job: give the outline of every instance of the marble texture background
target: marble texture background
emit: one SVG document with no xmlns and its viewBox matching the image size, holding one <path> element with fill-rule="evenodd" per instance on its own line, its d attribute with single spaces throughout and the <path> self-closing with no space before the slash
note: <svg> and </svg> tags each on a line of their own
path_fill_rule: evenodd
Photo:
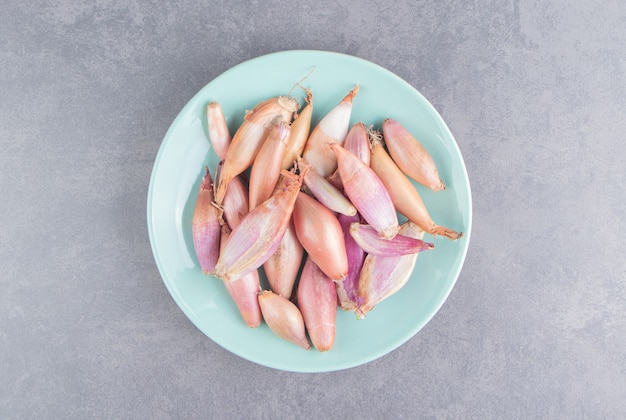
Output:
<svg viewBox="0 0 626 420">
<path fill-rule="evenodd" d="M 287 4 L 276 1 L 93 1 L 7 0 L 2 5 L 0 36 L 0 418 L 153 418 L 478 418 L 618 419 L 626 416 L 626 192 L 626 3 L 619 1 L 580 2 L 550 1 L 327 1 Z M 367 365 L 334 373 L 296 374 L 272 370 L 240 359 L 210 341 L 186 319 L 163 285 L 150 250 L 145 216 L 147 190 L 154 159 L 169 124 L 195 92 L 226 69 L 261 54 L 290 49 L 323 49 L 351 54 L 387 67 L 421 91 L 441 113 L 456 138 L 467 164 L 474 199 L 474 225 L 467 259 L 456 286 L 441 310 L 421 332 L 396 351 Z"/>
</svg>

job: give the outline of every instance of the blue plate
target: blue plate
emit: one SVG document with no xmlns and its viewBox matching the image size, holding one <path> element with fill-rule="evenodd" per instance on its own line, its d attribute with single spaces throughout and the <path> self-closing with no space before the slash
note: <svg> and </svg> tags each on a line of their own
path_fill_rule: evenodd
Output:
<svg viewBox="0 0 626 420">
<path fill-rule="evenodd" d="M 464 162 L 453 136 L 436 110 L 419 92 L 400 78 L 382 67 L 352 56 L 320 51 L 286 51 L 259 57 L 236 66 L 213 80 L 197 93 L 182 110 L 170 127 L 160 147 L 152 172 L 147 203 L 147 219 L 152 250 L 164 283 L 175 301 L 186 315 L 204 334 L 224 348 L 252 362 L 281 370 L 301 372 L 318 372 L 340 370 L 367 363 L 392 351 L 415 335 L 438 311 L 454 286 L 463 264 L 469 243 L 472 218 L 471 193 Z M 262 100 L 289 92 L 296 83 L 310 73 L 302 85 L 311 89 L 314 96 L 313 126 L 358 83 L 360 90 L 353 103 L 351 124 L 360 121 L 379 128 L 387 116 L 396 119 L 418 138 L 431 154 L 447 187 L 445 191 L 433 192 L 417 186 L 432 217 L 439 224 L 464 232 L 464 237 L 456 241 L 426 235 L 425 239 L 435 243 L 435 249 L 421 254 L 409 282 L 397 293 L 380 304 L 363 320 L 357 321 L 353 313 L 338 311 L 336 345 L 324 354 L 314 349 L 307 351 L 275 336 L 264 322 L 259 328 L 251 329 L 246 326 L 220 280 L 202 274 L 194 252 L 191 234 L 191 219 L 205 164 L 214 172 L 218 159 L 207 140 L 206 105 L 214 100 L 221 103 L 232 134 L 242 122 L 244 113 Z M 297 87 L 291 94 L 304 97 L 303 91 Z"/>
</svg>

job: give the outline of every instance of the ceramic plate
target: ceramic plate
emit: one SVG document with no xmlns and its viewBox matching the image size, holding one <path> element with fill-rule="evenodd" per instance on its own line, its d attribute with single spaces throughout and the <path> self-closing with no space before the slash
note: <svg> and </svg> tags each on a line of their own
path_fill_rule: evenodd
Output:
<svg viewBox="0 0 626 420">
<path fill-rule="evenodd" d="M 287 51 L 263 56 L 240 64 L 222 74 L 199 91 L 180 112 L 163 139 L 152 172 L 147 205 L 147 218 L 152 250 L 164 283 L 175 301 L 190 320 L 209 338 L 224 348 L 250 361 L 276 369 L 301 372 L 320 372 L 344 369 L 367 363 L 392 351 L 415 335 L 438 311 L 454 286 L 463 264 L 469 243 L 472 217 L 470 186 L 461 153 L 449 129 L 432 105 L 413 87 L 384 68 L 353 56 L 319 51 Z M 241 123 L 245 112 L 262 100 L 289 92 L 296 83 L 310 73 L 302 85 L 311 89 L 314 96 L 313 126 L 357 84 L 361 86 L 353 105 L 351 124 L 360 121 L 379 128 L 387 116 L 398 120 L 421 141 L 434 158 L 447 190 L 435 193 L 418 186 L 432 218 L 439 224 L 464 232 L 464 237 L 456 241 L 426 235 L 425 239 L 435 243 L 436 249 L 421 254 L 409 282 L 398 293 L 381 303 L 362 320 L 356 320 L 354 313 L 338 310 L 336 343 L 330 351 L 322 353 L 314 349 L 307 351 L 275 336 L 264 323 L 258 329 L 250 329 L 244 323 L 220 280 L 202 274 L 194 252 L 191 234 L 191 219 L 204 166 L 208 165 L 213 175 L 218 161 L 207 137 L 206 106 L 211 101 L 221 102 L 232 134 Z M 291 94 L 304 99 L 304 92 L 297 87 Z"/>
</svg>

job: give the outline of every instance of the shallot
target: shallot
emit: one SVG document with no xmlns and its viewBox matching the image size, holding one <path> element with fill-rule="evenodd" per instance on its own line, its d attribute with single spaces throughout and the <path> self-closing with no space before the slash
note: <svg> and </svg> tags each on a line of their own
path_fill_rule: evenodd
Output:
<svg viewBox="0 0 626 420">
<path fill-rule="evenodd" d="M 337 160 L 327 144 L 332 143 L 343 145 L 346 136 L 348 131 L 350 118 L 352 109 L 352 102 L 360 87 L 357 84 L 342 100 L 342 101 L 323 117 L 314 129 L 308 139 L 304 149 L 303 156 L 317 171 L 322 177 L 328 177 L 334 172 L 337 167 Z"/>
<path fill-rule="evenodd" d="M 342 228 L 348 262 L 348 272 L 345 279 L 336 282 L 336 289 L 339 307 L 346 311 L 354 311 L 359 302 L 358 297 L 358 288 L 361 269 L 366 256 L 365 252 L 356 242 L 350 233 L 350 225 L 353 223 L 359 223 L 361 219 L 359 214 L 352 216 L 347 216 L 339 214 L 337 218 Z"/>
<path fill-rule="evenodd" d="M 255 328 L 259 326 L 262 320 L 262 316 L 258 300 L 258 294 L 261 290 L 259 274 L 257 270 L 253 270 L 236 281 L 224 281 L 223 283 L 227 291 L 233 300 L 239 311 L 242 318 L 248 327 Z M 225 244 L 231 231 L 229 225 L 223 225 L 221 229 L 221 242 Z"/>
<path fill-rule="evenodd" d="M 435 162 L 424 146 L 399 123 L 391 118 L 387 118 L 382 125 L 383 133 L 387 147 L 393 160 L 403 172 L 425 186 L 435 191 L 444 190 L 445 186 L 439 175 Z"/>
<path fill-rule="evenodd" d="M 305 89 L 307 94 L 306 102 L 307 104 L 298 115 L 291 125 L 291 131 L 282 164 L 282 169 L 288 169 L 292 167 L 294 163 L 302 154 L 309 135 L 313 109 L 313 95 L 309 89 Z"/>
<path fill-rule="evenodd" d="M 342 229 L 334 214 L 322 204 L 304 192 L 300 192 L 297 197 L 293 213 L 294 226 L 299 241 L 312 259 L 326 275 L 336 282 L 346 277 L 348 269 L 348 264 Z"/>
<path fill-rule="evenodd" d="M 310 339 L 316 349 L 323 352 L 332 349 L 335 340 L 336 330 L 337 297 L 335 284 L 328 276 L 323 273 L 310 257 L 307 257 L 297 288 L 297 305 L 301 312 Z"/>
<path fill-rule="evenodd" d="M 268 134 L 261 147 L 253 163 L 250 175 L 249 188 L 249 208 L 251 210 L 271 196 L 280 175 L 282 160 L 287 144 L 287 140 L 290 133 L 290 128 L 288 124 L 284 122 L 279 122 L 271 127 Z"/>
<path fill-rule="evenodd" d="M 397 215 L 392 201 L 384 185 L 375 173 L 361 160 L 356 156 L 335 143 L 331 143 L 330 147 L 337 157 L 338 167 L 345 193 L 366 222 L 376 229 L 380 236 L 390 240 L 395 236 L 399 228 Z"/>
<path fill-rule="evenodd" d="M 239 176 L 232 179 L 229 185 L 222 204 L 223 215 L 231 229 L 235 228 L 239 224 L 241 220 L 248 212 L 249 205 L 247 188 Z"/>
<path fill-rule="evenodd" d="M 368 166 L 370 165 L 370 153 L 369 134 L 370 130 L 363 122 L 356 122 L 350 129 L 347 134 L 343 147 L 348 151 L 354 154 L 358 157 Z"/>
<path fill-rule="evenodd" d="M 350 226 L 350 234 L 360 247 L 368 254 L 384 256 L 400 256 L 429 250 L 435 248 L 432 243 L 425 242 L 421 239 L 417 239 L 398 234 L 394 238 L 390 239 L 380 238 L 375 230 L 371 226 L 353 222 Z"/>
<path fill-rule="evenodd" d="M 201 183 L 192 219 L 192 236 L 195 252 L 202 270 L 206 274 L 212 273 L 218 259 L 220 244 L 220 225 L 219 221 L 220 213 L 219 209 L 213 205 L 213 190 L 212 179 L 208 167 L 205 167 L 205 175 Z"/>
<path fill-rule="evenodd" d="M 209 138 L 210 142 L 218 157 L 223 160 L 226 157 L 227 151 L 231 141 L 231 137 L 226 120 L 221 105 L 217 102 L 210 102 L 207 107 L 207 122 Z"/>
<path fill-rule="evenodd" d="M 358 157 L 368 166 L 370 165 L 370 155 L 368 135 L 370 130 L 361 121 L 353 125 L 348 132 L 343 145 L 346 150 L 354 154 Z M 339 190 L 343 191 L 343 188 L 340 176 L 338 170 L 335 170 L 332 175 L 328 177 L 328 181 Z"/>
<path fill-rule="evenodd" d="M 307 339 L 303 317 L 296 305 L 287 299 L 268 290 L 258 293 L 258 299 L 263 317 L 268 326 L 276 335 L 305 349 L 310 349 L 310 344 Z"/>
<path fill-rule="evenodd" d="M 293 223 L 293 217 L 291 219 L 277 249 L 263 265 L 264 270 L 271 290 L 277 294 L 289 299 L 292 295 L 293 289 L 296 282 L 299 269 L 303 258 L 304 250 L 296 235 Z"/>
<path fill-rule="evenodd" d="M 356 209 L 349 200 L 345 197 L 343 193 L 327 180 L 320 175 L 314 170 L 309 170 L 304 177 L 303 182 L 314 197 L 329 209 L 335 212 L 350 216 L 357 213 Z M 297 163 L 298 168 L 311 168 L 305 159 L 299 159 Z"/>
</svg>

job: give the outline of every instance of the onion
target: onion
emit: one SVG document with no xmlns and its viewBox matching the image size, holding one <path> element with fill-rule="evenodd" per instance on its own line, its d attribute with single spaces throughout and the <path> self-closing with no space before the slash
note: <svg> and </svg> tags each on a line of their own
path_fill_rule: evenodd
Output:
<svg viewBox="0 0 626 420">
<path fill-rule="evenodd" d="M 283 121 L 272 126 L 255 159 L 251 170 L 249 186 L 249 209 L 251 210 L 271 196 L 280 175 L 282 161 L 290 132 L 290 128 L 288 124 Z"/>
<path fill-rule="evenodd" d="M 384 256 L 398 256 L 417 253 L 435 248 L 432 243 L 425 242 L 419 239 L 409 237 L 398 234 L 394 238 L 390 239 L 380 238 L 375 230 L 371 226 L 353 222 L 350 226 L 350 234 L 360 247 L 368 254 Z"/>
<path fill-rule="evenodd" d="M 282 164 L 282 169 L 290 169 L 296 160 L 301 156 L 310 133 L 310 129 L 313 109 L 313 97 L 311 91 L 306 88 L 307 96 L 306 101 L 307 105 L 302 110 L 295 119 L 291 125 L 291 132 Z"/>
<path fill-rule="evenodd" d="M 437 168 L 431 156 L 420 142 L 414 137 L 399 123 L 392 119 L 388 118 L 383 123 L 382 127 L 386 144 L 391 156 L 400 169 L 406 174 L 414 179 L 421 184 L 435 191 L 444 190 L 445 186 L 439 175 Z"/>
<path fill-rule="evenodd" d="M 247 188 L 239 176 L 232 178 L 227 190 L 222 204 L 223 210 L 223 214 L 230 228 L 234 229 L 248 212 L 249 204 Z"/>
<path fill-rule="evenodd" d="M 415 253 L 402 256 L 385 256 L 367 255 L 361 272 L 358 292 L 359 304 L 355 312 L 358 319 L 364 318 L 368 312 L 372 310 L 374 306 L 395 293 L 403 287 L 409 279 L 412 272 L 415 266 L 419 253 Z M 409 221 L 401 226 L 399 234 L 405 236 L 418 239 L 422 238 L 424 233 L 419 227 L 412 222 Z"/>
<path fill-rule="evenodd" d="M 299 107 L 297 101 L 293 98 L 281 96 L 269 99 L 260 103 L 244 117 L 244 121 L 233 137 L 225 158 L 216 193 L 216 204 L 221 205 L 230 180 L 243 172 L 252 164 L 267 134 L 267 130 L 276 122 L 290 122 L 293 114 Z"/>
<path fill-rule="evenodd" d="M 258 295 L 258 299 L 263 317 L 269 327 L 276 335 L 305 349 L 310 349 L 310 345 L 306 337 L 304 321 L 300 312 L 296 305 L 287 299 L 270 291 L 263 291 Z"/>
<path fill-rule="evenodd" d="M 300 191 L 294 207 L 293 217 L 296 234 L 303 247 L 312 259 L 325 274 L 335 281 L 345 278 L 348 270 L 347 256 L 341 228 L 334 214 L 315 199 Z"/>
<path fill-rule="evenodd" d="M 288 299 L 292 296 L 293 289 L 297 279 L 297 275 L 303 258 L 304 250 L 297 237 L 295 231 L 292 218 L 289 223 L 281 241 L 277 249 L 263 265 L 264 270 L 269 284 L 272 291 Z"/>
<path fill-rule="evenodd" d="M 217 102 L 210 102 L 207 107 L 207 121 L 209 140 L 218 157 L 223 160 L 226 156 L 231 141 L 231 137 L 221 105 Z"/>
<path fill-rule="evenodd" d="M 350 216 L 357 213 L 356 209 L 349 200 L 345 197 L 343 193 L 327 180 L 320 175 L 314 170 L 309 170 L 304 177 L 303 182 L 314 197 L 321 203 L 329 209 L 335 212 Z M 311 168 L 305 159 L 301 159 L 297 161 L 298 168 Z"/>
<path fill-rule="evenodd" d="M 320 270 L 310 257 L 307 257 L 297 288 L 297 305 L 301 312 L 310 339 L 316 349 L 323 352 L 331 349 L 335 341 L 336 329 L 337 296 L 334 282 Z"/>
<path fill-rule="evenodd" d="M 394 237 L 399 229 L 397 215 L 392 201 L 385 187 L 376 174 L 355 155 L 347 151 L 342 147 L 336 144 L 330 144 L 331 149 L 337 155 L 338 167 L 345 193 L 366 222 L 376 229 L 380 236 L 389 239 Z"/>
<path fill-rule="evenodd" d="M 219 257 L 213 274 L 226 281 L 234 280 L 261 266 L 274 252 L 279 246 L 290 219 L 302 180 L 302 175 L 297 175 L 284 171 L 282 180 L 271 197 L 258 206 L 244 217 L 239 225 L 234 228 Z"/>
<path fill-rule="evenodd" d="M 415 223 L 426 232 L 434 236 L 441 235 L 453 240 L 460 238 L 463 234 L 455 231 L 446 227 L 437 225 L 432 219 L 419 193 L 415 187 L 402 171 L 398 167 L 384 149 L 382 143 L 377 140 L 372 140 L 371 166 L 372 170 L 377 174 L 382 182 L 385 186 L 398 212 L 400 213 Z"/>
<path fill-rule="evenodd" d="M 245 323 L 251 328 L 255 328 L 259 326 L 262 320 L 262 316 L 258 300 L 258 294 L 261 290 L 258 271 L 254 270 L 235 281 L 228 281 L 222 282 L 238 309 Z M 221 229 L 221 243 L 226 244 L 231 231 L 228 225 L 223 225 Z"/>
<path fill-rule="evenodd" d="M 339 104 L 334 107 L 329 113 L 324 116 L 313 130 L 307 141 L 304 149 L 303 156 L 316 170 L 322 177 L 328 177 L 334 172 L 337 167 L 337 162 L 334 155 L 327 145 L 330 143 L 343 144 L 348 131 L 353 99 L 359 91 L 358 85 L 346 95 Z"/>
<path fill-rule="evenodd" d="M 208 167 L 205 167 L 205 175 L 201 183 L 197 198 L 192 219 L 192 236 L 195 252 L 203 272 L 206 274 L 212 273 L 218 259 L 220 243 L 220 210 L 213 205 L 213 189 L 211 176 Z"/>
<path fill-rule="evenodd" d="M 353 223 L 359 223 L 361 219 L 360 215 L 348 216 L 339 214 L 337 218 L 342 228 L 348 262 L 348 273 L 345 279 L 335 283 L 339 306 L 344 310 L 349 311 L 354 311 L 359 302 L 358 297 L 358 288 L 361 269 L 366 256 L 365 252 L 356 242 L 350 234 L 350 225 Z"/>
</svg>

